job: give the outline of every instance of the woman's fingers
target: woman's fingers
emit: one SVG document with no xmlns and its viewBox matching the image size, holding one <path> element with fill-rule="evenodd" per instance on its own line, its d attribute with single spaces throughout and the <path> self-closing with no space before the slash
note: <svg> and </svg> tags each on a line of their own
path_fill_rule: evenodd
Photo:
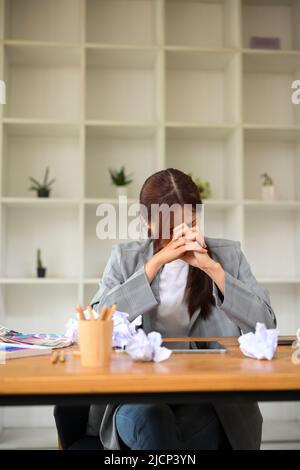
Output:
<svg viewBox="0 0 300 470">
<path fill-rule="evenodd" d="M 207 250 L 199 246 L 200 245 L 196 242 L 192 243 L 185 243 L 184 245 L 178 246 L 179 247 L 175 250 L 177 255 L 180 256 L 185 253 L 190 252 L 196 252 L 202 254 L 207 254 Z"/>
<path fill-rule="evenodd" d="M 185 236 L 191 231 L 195 228 L 194 227 L 190 227 L 185 223 L 181 223 L 183 224 L 180 224 L 173 229 L 173 238 L 179 238 Z"/>
<path fill-rule="evenodd" d="M 204 237 L 201 230 L 200 230 L 199 226 L 195 225 L 197 226 L 191 228 L 190 231 L 194 234 L 195 234 L 196 239 L 200 245 L 206 248 L 207 246 L 205 242 Z"/>
<path fill-rule="evenodd" d="M 172 246 L 175 248 L 184 244 L 185 244 L 186 241 L 184 237 L 181 237 L 177 239 L 171 241 Z"/>
<path fill-rule="evenodd" d="M 176 226 L 174 227 L 173 232 L 173 239 L 177 239 L 183 236 L 184 235 L 186 230 L 185 227 L 187 227 L 185 223 L 183 223 Z"/>
<path fill-rule="evenodd" d="M 197 241 L 197 233 L 193 230 L 194 231 L 190 231 L 186 233 L 184 238 L 187 240 Z"/>
<path fill-rule="evenodd" d="M 205 248 L 207 247 L 206 243 L 205 242 L 204 237 L 202 233 L 202 232 L 198 226 L 196 226 L 195 229 L 196 229 L 195 232 L 196 230 L 197 239 L 198 243 Z"/>
<path fill-rule="evenodd" d="M 198 242 L 193 235 L 189 240 L 187 237 L 182 237 L 176 240 L 172 240 L 170 243 L 170 247 L 174 249 L 184 246 L 186 247 L 186 250 L 191 251 L 191 250 L 206 253 L 208 249 L 203 248 Z"/>
<path fill-rule="evenodd" d="M 186 242 L 185 246 L 187 251 L 196 251 L 202 253 L 207 253 L 207 249 L 201 247 L 197 241 L 193 242 Z"/>
<path fill-rule="evenodd" d="M 183 223 L 174 228 L 173 233 L 173 239 L 178 239 L 182 237 L 184 237 L 189 240 L 196 240 L 202 247 L 206 248 L 207 246 L 201 231 L 197 225 L 193 227 L 188 227 L 187 224 Z"/>
</svg>

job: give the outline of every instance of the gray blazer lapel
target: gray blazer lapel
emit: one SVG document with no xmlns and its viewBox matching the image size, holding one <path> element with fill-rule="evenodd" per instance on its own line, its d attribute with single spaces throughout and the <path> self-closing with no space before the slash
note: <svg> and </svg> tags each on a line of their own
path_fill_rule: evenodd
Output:
<svg viewBox="0 0 300 470">
<path fill-rule="evenodd" d="M 151 238 L 148 238 L 143 251 L 142 252 L 142 263 L 146 263 L 153 255 L 153 242 Z M 154 278 L 151 284 L 151 287 L 155 296 L 159 301 L 160 303 L 159 286 L 159 282 L 161 269 L 157 274 Z"/>
</svg>

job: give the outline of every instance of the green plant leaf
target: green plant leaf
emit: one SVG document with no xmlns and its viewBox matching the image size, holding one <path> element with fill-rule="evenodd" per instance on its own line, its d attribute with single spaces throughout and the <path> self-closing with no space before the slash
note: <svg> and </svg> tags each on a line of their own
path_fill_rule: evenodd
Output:
<svg viewBox="0 0 300 470">
<path fill-rule="evenodd" d="M 50 188 L 50 187 L 56 180 L 56 178 L 54 178 L 47 183 L 47 187 Z"/>
<path fill-rule="evenodd" d="M 124 166 L 122 166 L 120 170 L 117 170 L 109 169 L 110 177 L 111 175 L 112 183 L 116 186 L 124 186 L 129 184 L 133 181 L 132 180 L 131 176 L 133 176 L 133 174 L 126 175 Z"/>
<path fill-rule="evenodd" d="M 42 186 L 35 178 L 31 177 L 29 177 L 29 180 L 33 183 L 38 187 L 41 187 Z"/>
<path fill-rule="evenodd" d="M 49 175 L 49 167 L 47 167 L 45 172 L 43 184 L 45 186 L 47 186 L 47 183 Z"/>
</svg>

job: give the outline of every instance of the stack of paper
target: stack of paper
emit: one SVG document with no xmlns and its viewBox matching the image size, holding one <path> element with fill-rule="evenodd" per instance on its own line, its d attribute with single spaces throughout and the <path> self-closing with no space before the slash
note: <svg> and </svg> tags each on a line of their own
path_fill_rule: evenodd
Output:
<svg viewBox="0 0 300 470">
<path fill-rule="evenodd" d="M 24 357 L 36 356 L 45 355 L 50 355 L 52 352 L 52 348 L 43 346 L 15 344 L 11 343 L 0 343 L 0 363 L 5 363 L 6 360 Z"/>
<path fill-rule="evenodd" d="M 72 340 L 63 335 L 51 334 L 25 334 L 11 330 L 5 327 L 0 325 L 0 343 L 10 343 L 16 344 L 27 345 L 40 346 L 50 348 L 59 348 L 66 347 L 72 344 Z"/>
</svg>

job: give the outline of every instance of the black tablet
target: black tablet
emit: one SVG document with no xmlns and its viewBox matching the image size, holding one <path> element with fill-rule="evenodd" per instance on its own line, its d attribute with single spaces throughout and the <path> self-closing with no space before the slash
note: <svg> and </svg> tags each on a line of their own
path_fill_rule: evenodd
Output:
<svg viewBox="0 0 300 470">
<path fill-rule="evenodd" d="M 207 341 L 203 340 L 199 341 L 195 340 L 176 340 L 172 341 L 166 341 L 162 342 L 162 346 L 164 346 L 170 349 L 175 353 L 222 353 L 226 352 L 226 347 L 221 344 L 217 341 Z"/>
</svg>

